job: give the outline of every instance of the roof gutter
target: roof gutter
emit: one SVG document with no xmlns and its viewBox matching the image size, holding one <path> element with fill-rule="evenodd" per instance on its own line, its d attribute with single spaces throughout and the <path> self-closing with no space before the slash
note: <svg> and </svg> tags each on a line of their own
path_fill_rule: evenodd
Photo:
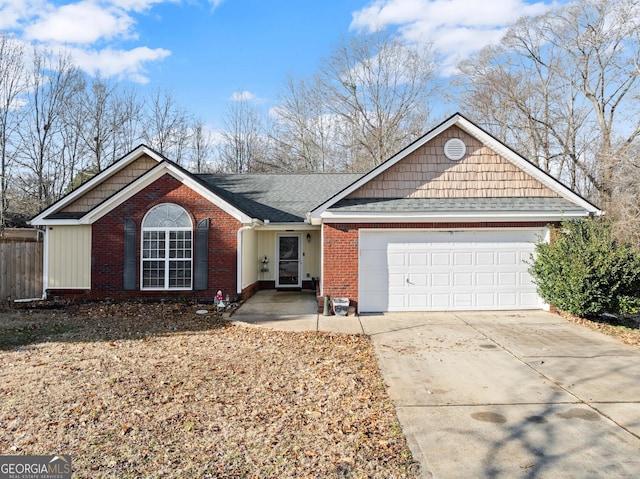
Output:
<svg viewBox="0 0 640 479">
<path fill-rule="evenodd" d="M 245 225 L 239 228 L 237 232 L 237 264 L 236 268 L 237 274 L 237 289 L 236 293 L 239 295 L 242 294 L 242 267 L 243 245 L 243 232 L 254 229 L 258 224 L 259 220 L 253 217 L 250 225 Z"/>
<path fill-rule="evenodd" d="M 338 212 L 326 211 L 320 215 L 320 221 L 343 222 L 358 222 L 362 223 L 385 222 L 418 223 L 423 222 L 437 223 L 446 222 L 491 222 L 522 221 L 561 221 L 588 217 L 592 214 L 587 211 L 577 211 L 557 213 L 551 212 L 513 212 L 509 211 L 501 212 L 484 212 L 480 213 L 458 212 L 449 212 L 427 213 L 423 212 L 394 214 L 390 213 L 356 212 Z"/>
</svg>

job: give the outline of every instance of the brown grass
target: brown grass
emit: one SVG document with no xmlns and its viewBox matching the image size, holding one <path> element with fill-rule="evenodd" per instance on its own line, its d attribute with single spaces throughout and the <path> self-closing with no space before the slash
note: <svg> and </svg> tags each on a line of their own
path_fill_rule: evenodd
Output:
<svg viewBox="0 0 640 479">
<path fill-rule="evenodd" d="M 230 325 L 214 315 L 195 315 L 196 306 L 124 304 L 77 306 L 65 309 L 0 311 L 0 454 L 72 454 L 74 477 L 249 477 L 418 477 L 418 467 L 412 458 L 384 386 L 367 336 L 308 333 L 287 333 Z"/>
</svg>

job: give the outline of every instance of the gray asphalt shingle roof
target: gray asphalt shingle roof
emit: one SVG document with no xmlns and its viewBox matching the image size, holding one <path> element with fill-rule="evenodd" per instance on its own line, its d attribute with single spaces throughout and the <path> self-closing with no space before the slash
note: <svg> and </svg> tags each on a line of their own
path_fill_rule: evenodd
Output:
<svg viewBox="0 0 640 479">
<path fill-rule="evenodd" d="M 459 212 L 470 211 L 497 212 L 501 211 L 522 212 L 538 211 L 543 212 L 564 212 L 582 210 L 578 206 L 566 199 L 558 197 L 495 197 L 493 198 L 412 198 L 382 199 L 370 198 L 344 199 L 329 208 L 329 211 L 362 213 L 366 212 L 379 213 L 426 212 Z"/>
<path fill-rule="evenodd" d="M 307 213 L 335 195 L 362 177 L 362 174 L 327 173 L 307 174 L 197 174 L 193 176 L 211 191 L 252 218 L 267 219 L 274 223 L 289 223 L 304 222 Z M 488 212 L 528 212 L 533 211 L 554 213 L 573 212 L 582 208 L 567 199 L 558 197 L 499 197 L 493 198 L 370 198 L 342 199 L 327 210 L 344 213 L 408 213 L 431 212 L 435 213 Z M 80 219 L 86 212 L 74 213 L 56 213 L 49 215 L 47 219 Z"/>
<path fill-rule="evenodd" d="M 317 173 L 315 174 L 199 174 L 195 176 L 208 187 L 211 191 L 253 218 L 268 219 L 272 222 L 303 222 L 306 214 L 324 201 L 333 196 L 361 177 L 361 174 L 327 173 Z"/>
<path fill-rule="evenodd" d="M 201 174 L 195 176 L 206 184 L 209 189 L 250 216 L 263 220 L 268 219 L 272 222 L 304 222 L 305 214 L 359 179 L 362 174 Z M 361 213 L 464 212 L 527 212 L 534 211 L 554 213 L 576 211 L 579 207 L 567 199 L 558 197 L 499 197 L 495 198 L 404 198 L 388 199 L 368 198 L 344 199 L 329 208 L 329 211 Z"/>
</svg>

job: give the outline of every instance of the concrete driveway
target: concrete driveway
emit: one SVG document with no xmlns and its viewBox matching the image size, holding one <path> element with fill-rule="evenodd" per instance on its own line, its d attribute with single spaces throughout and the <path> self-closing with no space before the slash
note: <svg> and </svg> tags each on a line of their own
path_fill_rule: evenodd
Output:
<svg viewBox="0 0 640 479">
<path fill-rule="evenodd" d="M 380 367 L 414 458 L 419 461 L 425 478 L 632 478 L 640 477 L 640 349 L 624 345 L 615 339 L 566 321 L 557 315 L 539 311 L 430 313 L 395 313 L 342 317 L 317 315 L 315 296 L 305 293 L 258 292 L 232 316 L 232 320 L 274 329 L 295 331 L 318 330 L 347 333 L 366 333 L 372 338 Z"/>
<path fill-rule="evenodd" d="M 371 336 L 390 395 L 414 456 L 422 465 L 423 477 L 446 478 L 553 478 L 640 477 L 640 350 L 620 344 L 617 340 L 568 322 L 553 313 L 534 312 L 459 313 L 405 313 L 362 316 L 360 320 L 365 333 Z"/>
</svg>

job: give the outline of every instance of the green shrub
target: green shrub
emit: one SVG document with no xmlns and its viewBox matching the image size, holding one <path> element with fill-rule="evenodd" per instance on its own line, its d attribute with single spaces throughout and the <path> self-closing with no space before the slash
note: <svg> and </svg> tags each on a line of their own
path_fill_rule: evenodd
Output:
<svg viewBox="0 0 640 479">
<path fill-rule="evenodd" d="M 640 314 L 640 297 L 625 296 L 621 296 L 618 300 L 619 308 L 619 313 L 625 315 L 636 315 Z"/>
<path fill-rule="evenodd" d="M 640 298 L 640 252 L 625 244 L 619 244 L 613 236 L 611 221 L 602 219 L 590 219 L 562 223 L 561 227 L 552 229 L 550 243 L 539 241 L 529 270 L 533 277 L 540 295 L 545 301 L 569 313 L 581 316 L 605 312 L 618 313 L 637 305 L 636 298 Z"/>
</svg>

